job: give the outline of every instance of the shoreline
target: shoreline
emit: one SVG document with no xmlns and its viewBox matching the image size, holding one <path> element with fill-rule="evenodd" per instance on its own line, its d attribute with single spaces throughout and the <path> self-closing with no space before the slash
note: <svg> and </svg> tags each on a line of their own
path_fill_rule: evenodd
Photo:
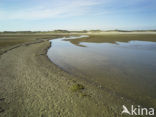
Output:
<svg viewBox="0 0 156 117">
<path fill-rule="evenodd" d="M 122 104 L 133 104 L 126 100 L 121 97 L 116 96 L 116 95 L 103 90 L 101 90 L 82 80 L 72 75 L 67 73 L 51 62 L 46 54 L 50 44 L 50 43 L 47 39 L 40 43 L 36 43 L 25 45 L 23 44 L 17 48 L 15 48 L 0 56 L 0 75 L 1 73 L 0 82 L 0 99 L 2 98 L 6 99 L 4 101 L 0 101 L 1 107 L 5 111 L 0 113 L 1 117 L 9 117 L 9 115 L 14 116 L 47 116 L 73 116 L 77 117 L 82 116 L 88 116 L 92 117 L 99 116 L 116 116 L 116 115 L 120 116 Z M 84 90 L 80 90 L 73 92 L 71 89 L 71 87 L 76 84 L 81 84 L 84 86 Z"/>
</svg>

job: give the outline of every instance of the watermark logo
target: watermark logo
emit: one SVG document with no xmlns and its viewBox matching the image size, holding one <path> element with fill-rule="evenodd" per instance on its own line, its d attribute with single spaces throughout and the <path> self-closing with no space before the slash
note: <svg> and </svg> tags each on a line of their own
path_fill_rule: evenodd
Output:
<svg viewBox="0 0 156 117">
<path fill-rule="evenodd" d="M 124 105 L 122 105 L 122 106 L 123 109 L 121 113 L 123 114 L 134 115 L 146 115 L 153 116 L 154 114 L 154 108 L 142 108 L 142 107 L 138 105 L 137 107 L 134 107 L 134 105 L 131 105 L 131 107 L 128 111 L 128 108 Z"/>
</svg>

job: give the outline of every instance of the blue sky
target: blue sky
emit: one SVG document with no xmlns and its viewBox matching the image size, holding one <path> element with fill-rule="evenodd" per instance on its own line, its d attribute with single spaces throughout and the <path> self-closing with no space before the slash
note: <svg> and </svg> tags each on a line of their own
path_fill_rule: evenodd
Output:
<svg viewBox="0 0 156 117">
<path fill-rule="evenodd" d="M 101 30 L 118 29 L 130 30 L 137 29 L 156 29 L 156 0 L 0 0 L 0 31 L 13 31 L 34 30 L 32 31 L 39 30 L 44 30 L 42 31 L 60 29 L 74 30 L 78 30 L 103 29 Z"/>
</svg>

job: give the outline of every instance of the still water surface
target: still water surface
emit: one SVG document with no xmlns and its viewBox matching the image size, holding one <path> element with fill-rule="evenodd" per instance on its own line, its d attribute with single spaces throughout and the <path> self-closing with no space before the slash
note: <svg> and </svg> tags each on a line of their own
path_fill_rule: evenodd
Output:
<svg viewBox="0 0 156 117">
<path fill-rule="evenodd" d="M 96 36 L 89 39 L 90 38 L 86 36 L 74 37 L 69 37 L 51 40 L 52 45 L 49 49 L 47 54 L 51 61 L 57 65 L 64 70 L 72 74 L 77 75 L 89 82 L 95 83 L 98 87 L 99 86 L 106 88 L 115 92 L 140 104 L 151 105 L 156 106 L 156 42 L 153 41 L 137 40 L 138 38 L 132 36 L 132 37 L 127 40 L 122 40 L 118 39 L 111 41 L 105 40 L 103 36 L 96 38 Z"/>
</svg>

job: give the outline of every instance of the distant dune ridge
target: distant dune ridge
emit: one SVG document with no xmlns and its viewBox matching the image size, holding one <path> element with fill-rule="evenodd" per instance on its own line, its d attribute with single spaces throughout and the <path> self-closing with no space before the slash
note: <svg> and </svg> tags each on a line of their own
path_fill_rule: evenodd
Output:
<svg viewBox="0 0 156 117">
<path fill-rule="evenodd" d="M 119 29 L 113 30 L 86 30 L 74 31 L 64 30 L 58 29 L 60 30 L 46 31 L 1 31 L 0 34 L 11 33 L 23 33 L 27 34 L 28 32 L 28 34 L 33 33 L 98 33 L 113 32 L 156 32 L 156 30 L 117 30 Z"/>
</svg>

